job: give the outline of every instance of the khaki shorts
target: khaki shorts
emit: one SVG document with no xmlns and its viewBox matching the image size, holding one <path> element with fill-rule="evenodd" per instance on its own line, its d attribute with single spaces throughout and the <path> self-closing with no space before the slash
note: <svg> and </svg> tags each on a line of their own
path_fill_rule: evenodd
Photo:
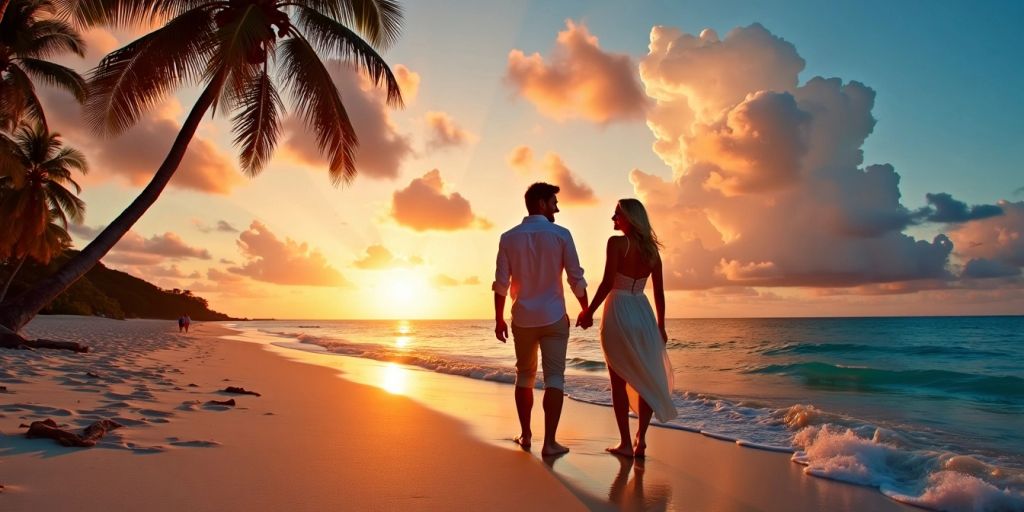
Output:
<svg viewBox="0 0 1024 512">
<path fill-rule="evenodd" d="M 537 353 L 539 346 L 545 388 L 556 388 L 564 391 L 567 345 L 569 336 L 569 320 L 566 316 L 555 323 L 538 327 L 518 327 L 513 322 L 511 329 L 513 334 L 516 357 L 516 387 L 533 388 L 536 377 L 538 360 Z"/>
</svg>

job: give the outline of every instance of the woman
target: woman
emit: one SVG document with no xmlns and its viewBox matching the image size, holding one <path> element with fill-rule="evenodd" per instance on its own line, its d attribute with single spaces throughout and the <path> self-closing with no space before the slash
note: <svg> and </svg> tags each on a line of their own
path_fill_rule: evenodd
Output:
<svg viewBox="0 0 1024 512">
<path fill-rule="evenodd" d="M 662 423 L 675 418 L 677 414 L 671 396 L 673 381 L 671 366 L 666 352 L 665 307 L 662 267 L 659 251 L 660 244 L 642 204 L 637 199 L 622 199 L 618 203 L 613 216 L 614 229 L 622 232 L 624 236 L 613 236 L 608 239 L 604 276 L 591 304 L 581 316 L 580 323 L 592 324 L 594 311 L 607 298 L 600 325 L 600 338 L 611 380 L 613 407 L 620 436 L 619 444 L 606 450 L 611 453 L 628 457 L 644 457 L 646 447 L 645 436 L 653 413 Z M 640 419 L 635 444 L 630 440 L 628 412 L 631 408 Z M 652 277 L 657 317 L 643 291 L 648 277 Z"/>
</svg>

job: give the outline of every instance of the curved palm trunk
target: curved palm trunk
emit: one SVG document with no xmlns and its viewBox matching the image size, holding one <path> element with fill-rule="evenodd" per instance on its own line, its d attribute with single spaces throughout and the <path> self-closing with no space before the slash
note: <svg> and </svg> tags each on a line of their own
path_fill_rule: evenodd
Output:
<svg viewBox="0 0 1024 512">
<path fill-rule="evenodd" d="M 164 161 L 150 182 L 133 202 L 90 243 L 82 251 L 67 262 L 54 274 L 40 281 L 36 286 L 4 303 L 0 303 L 0 324 L 17 332 L 43 308 L 92 268 L 129 230 L 157 199 L 177 169 L 201 120 L 216 98 L 223 82 L 223 76 L 214 78 L 199 98 L 184 123 Z"/>
<path fill-rule="evenodd" d="M 22 256 L 19 260 L 5 284 L 2 290 L 0 290 L 0 302 L 5 298 L 10 286 L 13 282 L 17 274 L 20 270 L 28 256 Z"/>
<path fill-rule="evenodd" d="M 9 4 L 9 0 L 0 0 L 0 20 L 2 20 L 5 12 Z"/>
</svg>

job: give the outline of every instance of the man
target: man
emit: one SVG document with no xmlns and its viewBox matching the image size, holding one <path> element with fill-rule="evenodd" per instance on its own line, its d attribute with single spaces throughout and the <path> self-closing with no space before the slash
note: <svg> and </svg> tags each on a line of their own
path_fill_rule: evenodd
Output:
<svg viewBox="0 0 1024 512">
<path fill-rule="evenodd" d="M 506 295 L 512 295 L 512 328 L 516 357 L 515 401 L 522 433 L 514 440 L 525 449 L 530 448 L 532 439 L 531 420 L 534 382 L 537 370 L 537 352 L 540 347 L 545 390 L 543 400 L 545 434 L 542 456 L 562 455 L 570 450 L 555 440 L 564 398 L 564 375 L 569 329 L 561 278 L 564 269 L 570 287 L 584 311 L 588 303 L 585 280 L 573 240 L 568 230 L 554 223 L 554 214 L 559 212 L 557 196 L 559 187 L 545 183 L 535 183 L 525 192 L 525 203 L 529 215 L 517 226 L 502 234 L 498 251 L 494 284 L 495 334 L 500 342 L 507 341 L 509 328 L 504 319 Z M 577 325 L 586 328 L 590 326 L 577 320 Z"/>
</svg>

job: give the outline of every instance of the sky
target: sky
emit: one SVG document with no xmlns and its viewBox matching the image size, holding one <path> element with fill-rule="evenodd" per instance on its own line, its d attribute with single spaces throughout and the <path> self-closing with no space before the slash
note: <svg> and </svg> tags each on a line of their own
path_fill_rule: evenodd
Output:
<svg viewBox="0 0 1024 512">
<path fill-rule="evenodd" d="M 645 203 L 663 244 L 669 317 L 718 317 L 1024 314 L 1024 144 L 1022 41 L 1016 24 L 1024 17 L 1024 5 L 1014 2 L 850 2 L 824 8 L 817 2 L 558 1 L 554 2 L 408 2 L 402 39 L 383 53 L 402 85 L 406 108 L 392 110 L 364 79 L 339 63 L 330 67 L 361 142 L 354 182 L 334 188 L 308 134 L 289 116 L 273 160 L 257 178 L 240 173 L 227 117 L 206 117 L 177 175 L 160 199 L 102 262 L 169 288 L 190 289 L 227 314 L 253 318 L 492 318 L 491 291 L 498 237 L 526 215 L 521 195 L 534 180 L 561 185 L 559 223 L 572 231 L 592 293 L 599 282 L 616 199 L 634 196 Z M 43 91 L 51 126 L 90 158 L 91 173 L 82 179 L 87 221 L 73 231 L 79 248 L 129 204 L 157 167 L 198 93 L 193 87 L 180 90 L 118 138 L 96 136 L 67 94 Z M 63 60 L 83 71 L 139 34 L 92 29 L 86 58 Z"/>
</svg>

